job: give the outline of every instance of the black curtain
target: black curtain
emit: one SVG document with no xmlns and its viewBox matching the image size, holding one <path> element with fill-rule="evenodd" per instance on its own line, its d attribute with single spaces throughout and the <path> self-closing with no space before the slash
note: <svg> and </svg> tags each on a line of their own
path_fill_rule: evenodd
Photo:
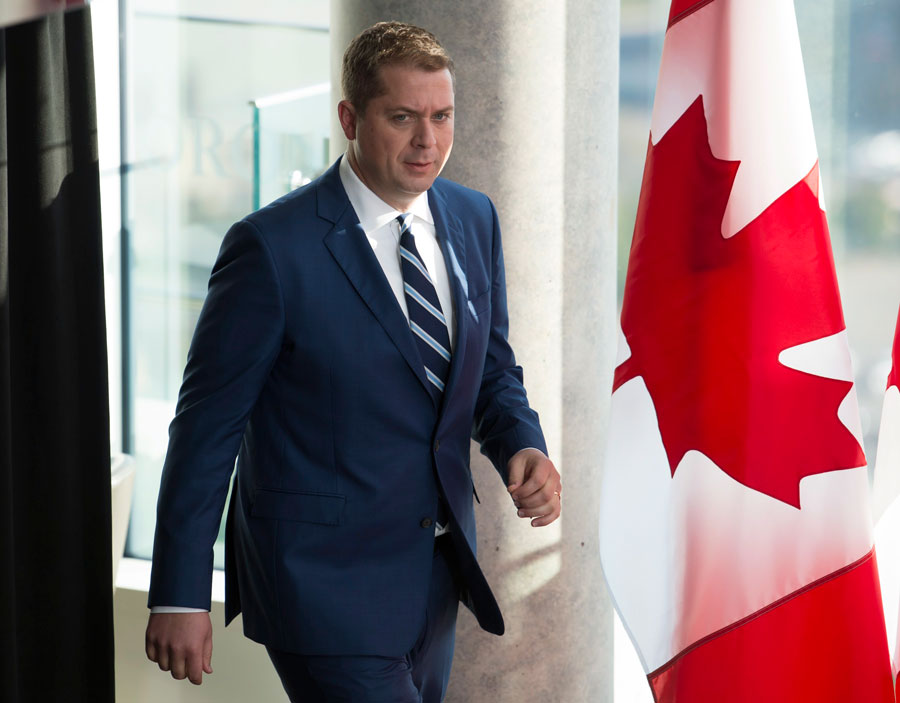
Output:
<svg viewBox="0 0 900 703">
<path fill-rule="evenodd" d="M 0 701 L 6 703 L 105 702 L 114 700 L 108 389 L 95 98 L 89 10 L 79 10 L 0 30 Z"/>
</svg>

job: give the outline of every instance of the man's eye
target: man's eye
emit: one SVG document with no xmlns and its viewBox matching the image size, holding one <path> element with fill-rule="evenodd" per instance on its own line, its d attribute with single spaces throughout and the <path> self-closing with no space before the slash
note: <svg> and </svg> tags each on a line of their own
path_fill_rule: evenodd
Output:
<svg viewBox="0 0 900 703">
<path fill-rule="evenodd" d="M 395 115 L 393 118 L 394 121 L 399 123 L 406 122 L 409 120 L 409 115 L 405 114 L 398 114 L 400 115 Z"/>
</svg>

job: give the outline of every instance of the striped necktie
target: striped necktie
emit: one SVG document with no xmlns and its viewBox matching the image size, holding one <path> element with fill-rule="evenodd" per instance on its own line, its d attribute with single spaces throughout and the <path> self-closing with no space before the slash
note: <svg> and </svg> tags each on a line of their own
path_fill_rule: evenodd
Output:
<svg viewBox="0 0 900 703">
<path fill-rule="evenodd" d="M 409 323 L 425 368 L 425 372 L 435 399 L 440 402 L 448 375 L 450 364 L 450 343 L 447 325 L 433 282 L 417 250 L 410 228 L 412 216 L 409 212 L 396 218 L 400 227 L 400 245 L 399 249 L 402 275 L 409 317 Z"/>
</svg>

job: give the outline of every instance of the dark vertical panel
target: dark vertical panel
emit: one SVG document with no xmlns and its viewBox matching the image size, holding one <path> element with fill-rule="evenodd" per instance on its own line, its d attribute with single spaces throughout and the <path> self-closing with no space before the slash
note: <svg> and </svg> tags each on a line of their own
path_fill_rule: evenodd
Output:
<svg viewBox="0 0 900 703">
<path fill-rule="evenodd" d="M 108 394 L 95 101 L 89 11 L 83 10 L 52 16 L 5 30 L 6 183 L 4 189 L 7 251 L 8 293 L 0 313 L 1 373 L 0 423 L 4 434 L 1 459 L 10 515 L 0 571 L 15 576 L 11 587 L 16 627 L 2 634 L 2 651 L 16 656 L 15 690 L 6 690 L 7 680 L 0 681 L 0 699 L 7 701 L 112 701 L 114 697 L 111 567 Z"/>
<path fill-rule="evenodd" d="M 6 88 L 5 33 L 0 29 L 0 561 L 0 617 L 6 625 L 2 649 L 8 655 L 0 657 L 0 687 L 4 700 L 18 701 L 18 649 L 6 646 L 6 639 L 15 643 L 17 635 L 15 572 L 10 566 L 15 564 L 15 537 L 13 515 L 13 493 L 11 445 L 12 418 L 10 384 L 11 376 L 10 357 L 10 333 L 8 295 L 9 289 L 8 166 L 6 112 Z"/>
</svg>

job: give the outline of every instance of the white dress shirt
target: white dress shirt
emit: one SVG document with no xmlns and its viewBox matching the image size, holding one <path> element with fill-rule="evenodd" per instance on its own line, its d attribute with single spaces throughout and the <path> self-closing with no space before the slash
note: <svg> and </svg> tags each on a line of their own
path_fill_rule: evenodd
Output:
<svg viewBox="0 0 900 703">
<path fill-rule="evenodd" d="M 353 170 L 345 153 L 339 165 L 340 178 L 352 206 L 390 286 L 407 320 L 409 316 L 404 292 L 399 253 L 400 224 L 395 219 L 404 212 L 396 210 L 381 199 L 363 183 Z M 452 351 L 455 345 L 454 311 L 447 269 L 436 233 L 434 221 L 426 192 L 419 195 L 411 204 L 407 211 L 413 215 L 410 228 L 418 251 L 433 281 L 441 307 L 447 322 Z"/>
<path fill-rule="evenodd" d="M 382 200 L 362 182 L 353 170 L 345 153 L 339 165 L 340 179 L 365 234 L 405 317 L 410 319 L 404 291 L 399 252 L 399 224 L 396 219 L 402 212 L 395 209 Z M 437 237 L 433 218 L 426 193 L 421 193 L 411 204 L 408 210 L 413 216 L 410 228 L 417 249 L 431 277 L 448 326 L 451 350 L 455 347 L 454 310 L 446 265 Z M 153 606 L 150 613 L 169 613 L 208 612 L 204 609 L 175 606 Z M 443 534 L 449 528 L 436 524 L 436 536 Z"/>
</svg>

